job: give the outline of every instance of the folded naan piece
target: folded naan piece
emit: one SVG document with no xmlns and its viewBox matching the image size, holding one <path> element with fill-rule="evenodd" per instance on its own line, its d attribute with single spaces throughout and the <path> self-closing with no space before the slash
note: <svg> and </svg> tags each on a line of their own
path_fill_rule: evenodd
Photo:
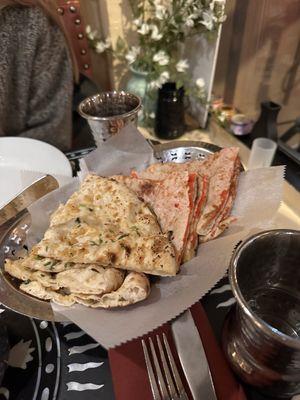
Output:
<svg viewBox="0 0 300 400">
<path fill-rule="evenodd" d="M 170 233 L 170 238 L 176 249 L 178 262 L 181 262 L 186 246 L 193 215 L 195 203 L 197 186 L 196 178 L 196 174 L 190 174 L 185 171 L 180 171 L 169 175 L 165 178 L 161 180 L 155 180 L 136 178 L 129 176 L 116 176 L 112 178 L 124 184 L 130 189 L 134 191 L 140 199 L 144 200 L 154 212 L 157 218 L 163 233 Z"/>
<path fill-rule="evenodd" d="M 60 305 L 66 306 L 70 306 L 75 304 L 75 300 L 74 295 L 61 292 L 57 292 L 52 289 L 44 287 L 42 284 L 36 281 L 26 281 L 20 285 L 20 289 L 25 293 L 38 298 L 42 300 L 51 300 Z"/>
<path fill-rule="evenodd" d="M 59 287 L 56 282 L 51 273 L 44 272 L 40 271 L 35 271 L 25 267 L 23 262 L 20 260 L 15 260 L 5 259 L 4 270 L 10 275 L 22 281 L 37 281 L 46 288 L 50 288 L 58 291 Z"/>
<path fill-rule="evenodd" d="M 222 220 L 230 214 L 236 193 L 237 180 L 239 175 L 240 167 L 240 162 L 238 156 L 239 148 L 226 148 L 214 154 L 215 158 L 208 171 L 209 178 L 209 187 L 207 200 L 206 204 L 197 224 L 197 232 L 200 237 L 200 241 L 205 241 L 209 238 L 213 238 L 217 236 L 211 232 L 214 231 L 220 233 L 225 229 L 226 225 L 221 226 L 217 229 Z"/>
<path fill-rule="evenodd" d="M 157 275 L 176 275 L 179 265 L 176 259 L 176 252 L 167 235 L 163 234 L 155 216 L 146 204 L 142 201 L 129 189 L 123 184 L 114 180 L 93 175 L 89 175 L 82 184 L 79 190 L 72 195 L 65 205 L 60 206 L 51 218 L 49 228 L 46 232 L 42 241 L 32 249 L 33 255 L 48 257 L 66 262 L 90 264 L 98 264 L 102 266 L 112 267 Z"/>
<path fill-rule="evenodd" d="M 126 277 L 119 289 L 106 294 L 101 295 L 80 293 L 71 293 L 65 290 L 58 291 L 45 287 L 39 281 L 26 281 L 20 285 L 20 289 L 25 293 L 43 300 L 51 300 L 59 305 L 70 306 L 76 303 L 82 304 L 89 307 L 96 308 L 106 308 L 121 307 L 136 303 L 145 299 L 150 295 L 150 283 L 146 275 L 134 272 L 130 272 Z"/>
<path fill-rule="evenodd" d="M 52 273 L 41 271 L 36 271 L 31 269 L 26 266 L 26 258 L 30 259 L 30 255 L 21 260 L 12 260 L 8 259 L 5 261 L 4 270 L 12 276 L 23 281 L 36 281 L 46 288 L 57 290 L 63 288 L 72 293 L 82 293 L 102 295 L 102 294 L 117 290 L 124 281 L 125 273 L 124 271 L 113 268 L 105 268 L 98 265 L 88 264 L 80 264 L 81 267 L 78 267 L 57 273 Z"/>
<path fill-rule="evenodd" d="M 189 223 L 188 235 L 187 235 L 183 253 L 180 261 L 186 262 L 194 257 L 198 244 L 197 224 L 206 202 L 208 190 L 208 177 L 205 175 L 207 171 L 203 171 L 203 174 L 200 174 L 199 169 L 193 165 L 193 169 L 189 163 L 174 163 L 170 162 L 168 163 L 158 163 L 150 165 L 146 170 L 139 173 L 139 174 L 135 171 L 132 172 L 132 177 L 141 177 L 145 179 L 162 180 L 168 179 L 174 175 L 179 174 L 186 173 L 190 176 L 194 177 L 193 184 L 195 184 L 193 194 L 193 205 L 192 214 Z M 204 161 L 197 161 L 197 163 L 201 165 Z"/>
<path fill-rule="evenodd" d="M 197 184 L 197 197 L 195 201 L 195 205 L 189 230 L 189 233 L 183 257 L 183 262 L 186 262 L 192 259 L 195 255 L 198 245 L 197 223 L 198 223 L 201 214 L 205 206 L 207 198 L 209 183 L 207 176 L 198 175 Z"/>
<path fill-rule="evenodd" d="M 149 280 L 145 274 L 138 273 L 134 272 L 130 272 L 126 277 L 123 283 L 119 289 L 113 292 L 104 295 L 100 297 L 94 296 L 75 295 L 75 299 L 78 303 L 94 308 L 106 308 L 121 307 L 136 303 L 146 299 L 150 293 L 150 284 Z"/>
<path fill-rule="evenodd" d="M 70 270 L 59 273 L 56 276 L 57 285 L 61 288 L 67 288 L 72 293 L 82 293 L 102 295 L 102 294 L 117 290 L 123 283 L 125 275 L 125 271 L 114 268 L 106 268 L 96 265 L 87 265 L 83 268 Z"/>
<path fill-rule="evenodd" d="M 235 217 L 230 215 L 233 206 L 237 191 L 238 180 L 241 168 L 239 158 L 236 158 L 233 173 L 231 178 L 230 185 L 227 198 L 224 202 L 209 231 L 206 235 L 201 237 L 201 242 L 205 242 L 213 239 L 219 236 L 232 222 L 236 221 Z"/>
<path fill-rule="evenodd" d="M 69 269 L 80 268 L 84 267 L 84 264 L 81 264 L 56 260 L 48 257 L 43 257 L 38 255 L 34 255 L 30 252 L 26 257 L 15 260 L 12 262 L 16 265 L 18 264 L 20 268 L 28 268 L 32 270 L 36 270 L 41 271 L 52 273 L 56 273 L 68 270 Z M 11 260 L 6 260 L 6 262 L 11 262 Z"/>
</svg>

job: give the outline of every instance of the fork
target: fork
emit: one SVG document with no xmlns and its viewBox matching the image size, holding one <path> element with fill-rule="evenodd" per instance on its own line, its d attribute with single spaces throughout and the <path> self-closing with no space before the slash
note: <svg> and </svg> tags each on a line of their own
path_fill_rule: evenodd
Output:
<svg viewBox="0 0 300 400">
<path fill-rule="evenodd" d="M 152 340 L 149 336 L 149 345 L 152 358 L 156 373 L 156 377 L 155 375 L 145 340 L 142 340 L 142 345 L 149 379 L 153 397 L 154 400 L 189 400 L 185 390 L 173 357 L 166 335 L 163 332 L 162 339 L 156 334 L 156 338 L 162 367 L 162 370 L 160 366 L 154 345 Z M 167 360 L 165 354 L 167 354 Z"/>
</svg>

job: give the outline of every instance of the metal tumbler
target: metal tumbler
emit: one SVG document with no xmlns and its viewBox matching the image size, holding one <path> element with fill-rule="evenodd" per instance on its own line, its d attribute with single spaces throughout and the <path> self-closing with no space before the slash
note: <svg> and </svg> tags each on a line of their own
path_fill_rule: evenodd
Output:
<svg viewBox="0 0 300 400">
<path fill-rule="evenodd" d="M 249 238 L 238 247 L 232 256 L 229 272 L 229 277 L 233 293 L 236 299 L 236 304 L 230 311 L 225 321 L 222 338 L 224 351 L 234 371 L 246 382 L 257 387 L 260 391 L 274 398 L 287 398 L 300 393 L 300 231 L 288 230 L 273 230 L 260 233 Z"/>
<path fill-rule="evenodd" d="M 82 117 L 86 119 L 91 129 L 96 145 L 99 146 L 106 140 L 113 135 L 117 134 L 123 127 L 129 123 L 137 125 L 138 117 L 138 113 L 141 108 L 141 99 L 136 95 L 122 91 L 120 92 L 114 91 L 112 92 L 103 92 L 87 98 L 80 103 L 78 111 Z"/>
</svg>

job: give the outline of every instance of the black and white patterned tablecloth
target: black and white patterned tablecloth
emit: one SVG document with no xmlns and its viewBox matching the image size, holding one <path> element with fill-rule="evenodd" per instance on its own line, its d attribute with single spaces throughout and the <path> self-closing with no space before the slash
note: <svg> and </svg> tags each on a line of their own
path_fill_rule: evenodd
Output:
<svg viewBox="0 0 300 400">
<path fill-rule="evenodd" d="M 0 310 L 1 314 L 0 320 L 2 325 L 6 325 L 10 348 L 8 359 L 8 364 L 0 390 L 0 400 L 79 400 L 114 399 L 107 353 L 99 344 L 95 342 L 79 328 L 72 323 L 54 323 L 36 320 L 18 314 L 1 306 Z"/>
<path fill-rule="evenodd" d="M 19 314 L 0 306 L 0 323 L 7 327 L 10 350 L 8 360 L 8 367 L 5 373 L 0 390 L 0 400 L 115 400 L 107 352 L 103 348 L 78 327 L 71 322 L 57 323 L 35 320 Z M 212 291 L 201 300 L 218 340 L 220 341 L 223 322 L 228 310 L 235 301 L 232 295 L 227 277 L 224 277 Z M 264 400 L 265 398 L 246 386 L 247 398 L 251 400 Z"/>
</svg>

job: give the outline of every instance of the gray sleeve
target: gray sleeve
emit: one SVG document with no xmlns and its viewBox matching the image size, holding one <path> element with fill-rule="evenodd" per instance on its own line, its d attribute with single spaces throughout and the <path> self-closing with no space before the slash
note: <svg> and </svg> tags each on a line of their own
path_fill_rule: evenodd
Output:
<svg viewBox="0 0 300 400">
<path fill-rule="evenodd" d="M 72 106 L 73 80 L 72 65 L 64 36 L 59 27 L 53 24 L 44 16 L 36 20 L 38 27 L 39 36 L 36 42 L 36 48 L 35 55 L 32 67 L 32 73 L 29 88 L 26 130 L 19 135 L 47 141 L 63 149 L 69 149 L 71 144 L 72 124 Z"/>
</svg>

